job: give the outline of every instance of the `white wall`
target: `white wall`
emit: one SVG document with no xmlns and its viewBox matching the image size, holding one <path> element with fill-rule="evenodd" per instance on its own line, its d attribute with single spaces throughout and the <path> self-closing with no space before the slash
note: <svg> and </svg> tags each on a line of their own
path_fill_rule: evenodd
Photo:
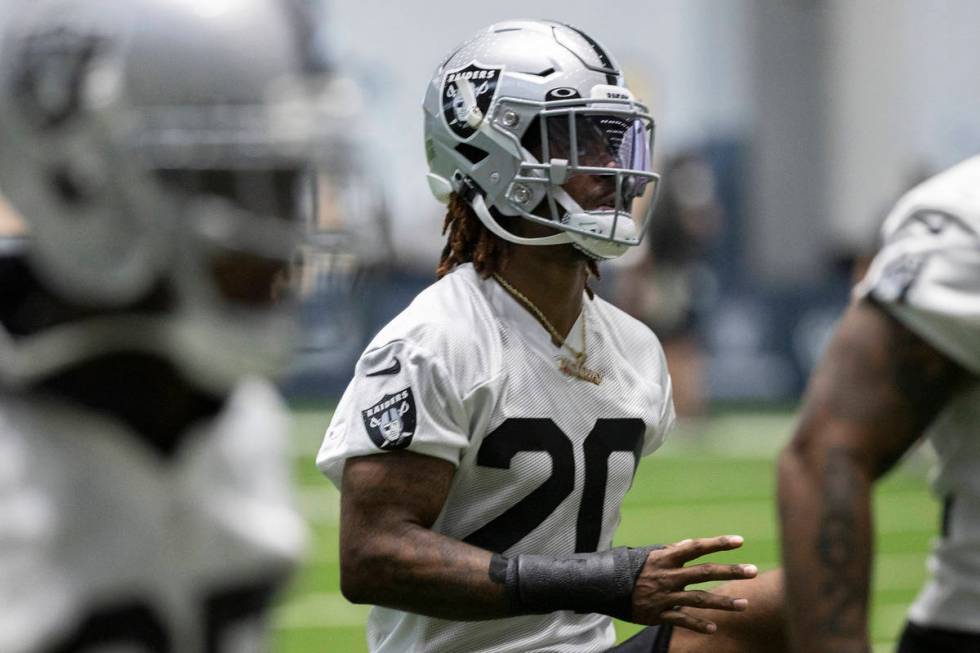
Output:
<svg viewBox="0 0 980 653">
<path fill-rule="evenodd" d="M 524 0 L 498 0 L 492 3 L 464 3 L 435 0 L 423 2 L 396 2 L 392 0 L 335 0 L 330 6 L 331 25 L 342 53 L 341 64 L 356 67 L 373 87 L 377 131 L 381 136 L 382 165 L 391 180 L 397 249 L 404 258 L 433 268 L 443 241 L 439 235 L 443 210 L 426 189 L 420 102 L 430 76 L 452 47 L 485 26 L 504 19 L 528 17 L 550 18 L 577 25 L 604 44 L 620 61 L 645 100 L 651 103 L 658 121 L 658 149 L 661 154 L 712 133 L 735 132 L 747 123 L 751 99 L 748 85 L 747 0 L 544 0 L 532 4 Z"/>
<path fill-rule="evenodd" d="M 356 67 L 373 86 L 382 165 L 389 175 L 399 253 L 429 267 L 439 253 L 441 209 L 429 196 L 424 180 L 420 110 L 421 97 L 430 74 L 452 46 L 493 21 L 516 17 L 547 17 L 566 21 L 585 29 L 616 54 L 658 118 L 659 155 L 709 136 L 723 136 L 743 131 L 759 139 L 770 120 L 753 91 L 766 65 L 760 66 L 758 23 L 769 29 L 780 21 L 760 18 L 759 13 L 784 11 L 778 0 L 543 0 L 533 3 L 516 0 L 464 4 L 450 1 L 334 0 L 329 12 L 345 65 Z M 787 247 L 801 248 L 800 257 L 815 260 L 830 248 L 864 248 L 874 235 L 881 212 L 905 184 L 911 170 L 924 163 L 936 169 L 980 149 L 980 3 L 975 0 L 829 0 L 816 14 L 827 23 L 814 25 L 825 45 L 823 80 L 797 79 L 800 88 L 786 92 L 807 95 L 807 84 L 825 83 L 822 125 L 820 161 L 823 195 L 810 227 L 815 237 L 803 241 L 780 232 L 787 206 L 761 197 L 751 203 L 755 211 L 774 215 L 749 215 L 759 237 L 777 241 L 761 249 L 774 254 L 759 267 L 781 276 Z M 793 266 L 801 275 L 818 266 Z M 764 194 L 757 181 L 749 195 Z M 786 51 L 761 54 L 779 59 Z M 774 132 L 769 139 L 786 137 Z"/>
<path fill-rule="evenodd" d="M 904 188 L 912 171 L 924 165 L 936 171 L 980 150 L 980 3 L 973 0 L 835 0 L 831 4 L 830 37 L 835 46 L 830 52 L 829 69 L 833 82 L 828 103 L 828 216 L 835 239 L 844 246 L 862 247 L 872 238 L 884 210 Z"/>
</svg>

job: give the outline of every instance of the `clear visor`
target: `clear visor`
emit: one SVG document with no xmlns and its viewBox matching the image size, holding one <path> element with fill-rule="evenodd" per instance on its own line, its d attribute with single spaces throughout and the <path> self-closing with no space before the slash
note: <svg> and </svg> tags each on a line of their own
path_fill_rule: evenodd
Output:
<svg viewBox="0 0 980 653">
<path fill-rule="evenodd" d="M 638 244 L 648 224 L 659 177 L 652 169 L 652 152 L 655 132 L 652 118 L 629 103 L 622 106 L 604 103 L 587 106 L 580 105 L 545 109 L 529 128 L 521 144 L 537 161 L 523 163 L 516 181 L 536 190 L 544 189 L 543 198 L 534 210 L 523 214 L 532 220 L 563 223 L 565 229 L 586 235 L 630 245 Z M 567 197 L 586 213 L 606 215 L 612 225 L 606 229 L 578 228 L 567 220 L 570 203 L 555 191 L 559 186 Z"/>
<path fill-rule="evenodd" d="M 568 161 L 571 169 L 580 174 L 589 172 L 584 168 L 603 168 L 652 173 L 651 146 L 652 121 L 616 115 L 598 113 L 594 114 L 570 114 L 566 116 L 549 116 L 543 124 L 542 141 L 546 144 L 541 153 L 542 160 L 563 159 Z M 632 189 L 642 193 L 642 187 L 649 180 L 640 176 Z"/>
</svg>

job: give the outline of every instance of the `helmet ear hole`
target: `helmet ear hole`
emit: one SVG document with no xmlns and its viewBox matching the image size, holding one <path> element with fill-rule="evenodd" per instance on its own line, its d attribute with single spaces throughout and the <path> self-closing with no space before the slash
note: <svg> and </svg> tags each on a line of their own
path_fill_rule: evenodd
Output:
<svg viewBox="0 0 980 653">
<path fill-rule="evenodd" d="M 467 159 L 471 164 L 476 165 L 485 159 L 490 154 L 484 150 L 466 143 L 458 143 L 455 148 L 456 151 Z"/>
<path fill-rule="evenodd" d="M 88 204 L 91 200 L 91 196 L 82 187 L 73 176 L 67 167 L 61 166 L 49 170 L 47 180 L 53 195 L 69 208 L 76 208 Z"/>
</svg>

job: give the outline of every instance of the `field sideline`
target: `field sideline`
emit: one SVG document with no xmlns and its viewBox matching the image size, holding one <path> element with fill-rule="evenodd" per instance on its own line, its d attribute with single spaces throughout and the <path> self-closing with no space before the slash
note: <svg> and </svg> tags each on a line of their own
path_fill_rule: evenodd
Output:
<svg viewBox="0 0 980 653">
<path fill-rule="evenodd" d="M 633 545 L 677 541 L 686 537 L 736 533 L 747 538 L 741 551 L 713 556 L 718 561 L 754 562 L 762 569 L 777 567 L 778 553 L 775 525 L 773 459 L 793 424 L 790 412 L 725 412 L 696 427 L 678 428 L 661 450 L 644 460 L 624 504 L 617 543 Z M 348 604 L 339 593 L 338 554 L 338 494 L 314 467 L 313 458 L 329 414 L 326 410 L 299 409 L 294 411 L 294 455 L 299 504 L 311 524 L 311 541 L 307 561 L 274 616 L 274 653 L 365 653 L 364 623 L 369 608 Z M 878 558 L 875 571 L 873 618 L 874 653 L 891 652 L 908 606 L 925 577 L 925 553 L 938 528 L 939 506 L 928 496 L 925 478 L 926 454 L 920 453 L 905 461 L 880 487 L 876 496 Z M 639 627 L 617 621 L 617 634 L 623 639 Z"/>
</svg>

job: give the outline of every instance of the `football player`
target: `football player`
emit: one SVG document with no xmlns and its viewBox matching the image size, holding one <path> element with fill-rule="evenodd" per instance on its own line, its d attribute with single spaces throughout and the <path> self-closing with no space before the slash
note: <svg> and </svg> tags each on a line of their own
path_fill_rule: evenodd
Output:
<svg viewBox="0 0 980 653">
<path fill-rule="evenodd" d="M 916 442 L 928 437 L 939 458 L 932 488 L 945 505 L 941 534 L 933 548 L 929 564 L 932 576 L 910 609 L 899 649 L 900 653 L 955 653 L 980 651 L 980 406 L 980 156 L 967 160 L 914 188 L 899 201 L 883 226 L 884 245 L 863 279 L 810 383 L 795 436 L 780 457 L 779 497 L 794 652 L 864 653 L 871 650 L 868 631 L 868 600 L 872 558 L 871 488 Z"/>
<path fill-rule="evenodd" d="M 264 623 L 268 606 L 301 552 L 306 530 L 290 502 L 285 441 L 287 421 L 280 399 L 263 375 L 274 372 L 291 352 L 288 274 L 312 201 L 312 179 L 331 129 L 328 68 L 311 52 L 300 5 L 283 0 L 35 0 L 9 4 L 0 55 L 0 187 L 26 223 L 27 238 L 9 239 L 0 262 L 0 647 L 4 653 L 147 651 L 158 653 L 267 651 Z"/>
<path fill-rule="evenodd" d="M 771 574 L 709 592 L 685 589 L 688 584 L 711 580 L 752 579 L 758 572 L 754 565 L 684 564 L 708 553 L 740 547 L 738 535 L 688 540 L 667 546 L 611 547 L 622 501 L 641 457 L 657 449 L 675 422 L 670 380 L 659 341 L 642 324 L 592 294 L 587 282 L 600 260 L 614 258 L 642 240 L 658 177 L 652 170 L 653 121 L 646 108 L 633 97 L 609 52 L 581 30 L 551 21 L 511 21 L 493 25 L 452 51 L 430 81 L 423 104 L 430 188 L 448 207 L 445 244 L 436 282 L 379 333 L 365 351 L 327 429 L 317 460 L 320 469 L 341 489 L 341 590 L 350 601 L 374 604 L 367 628 L 372 652 L 601 652 L 615 645 L 612 616 L 650 626 L 616 651 L 779 651 L 778 577 Z"/>
</svg>

